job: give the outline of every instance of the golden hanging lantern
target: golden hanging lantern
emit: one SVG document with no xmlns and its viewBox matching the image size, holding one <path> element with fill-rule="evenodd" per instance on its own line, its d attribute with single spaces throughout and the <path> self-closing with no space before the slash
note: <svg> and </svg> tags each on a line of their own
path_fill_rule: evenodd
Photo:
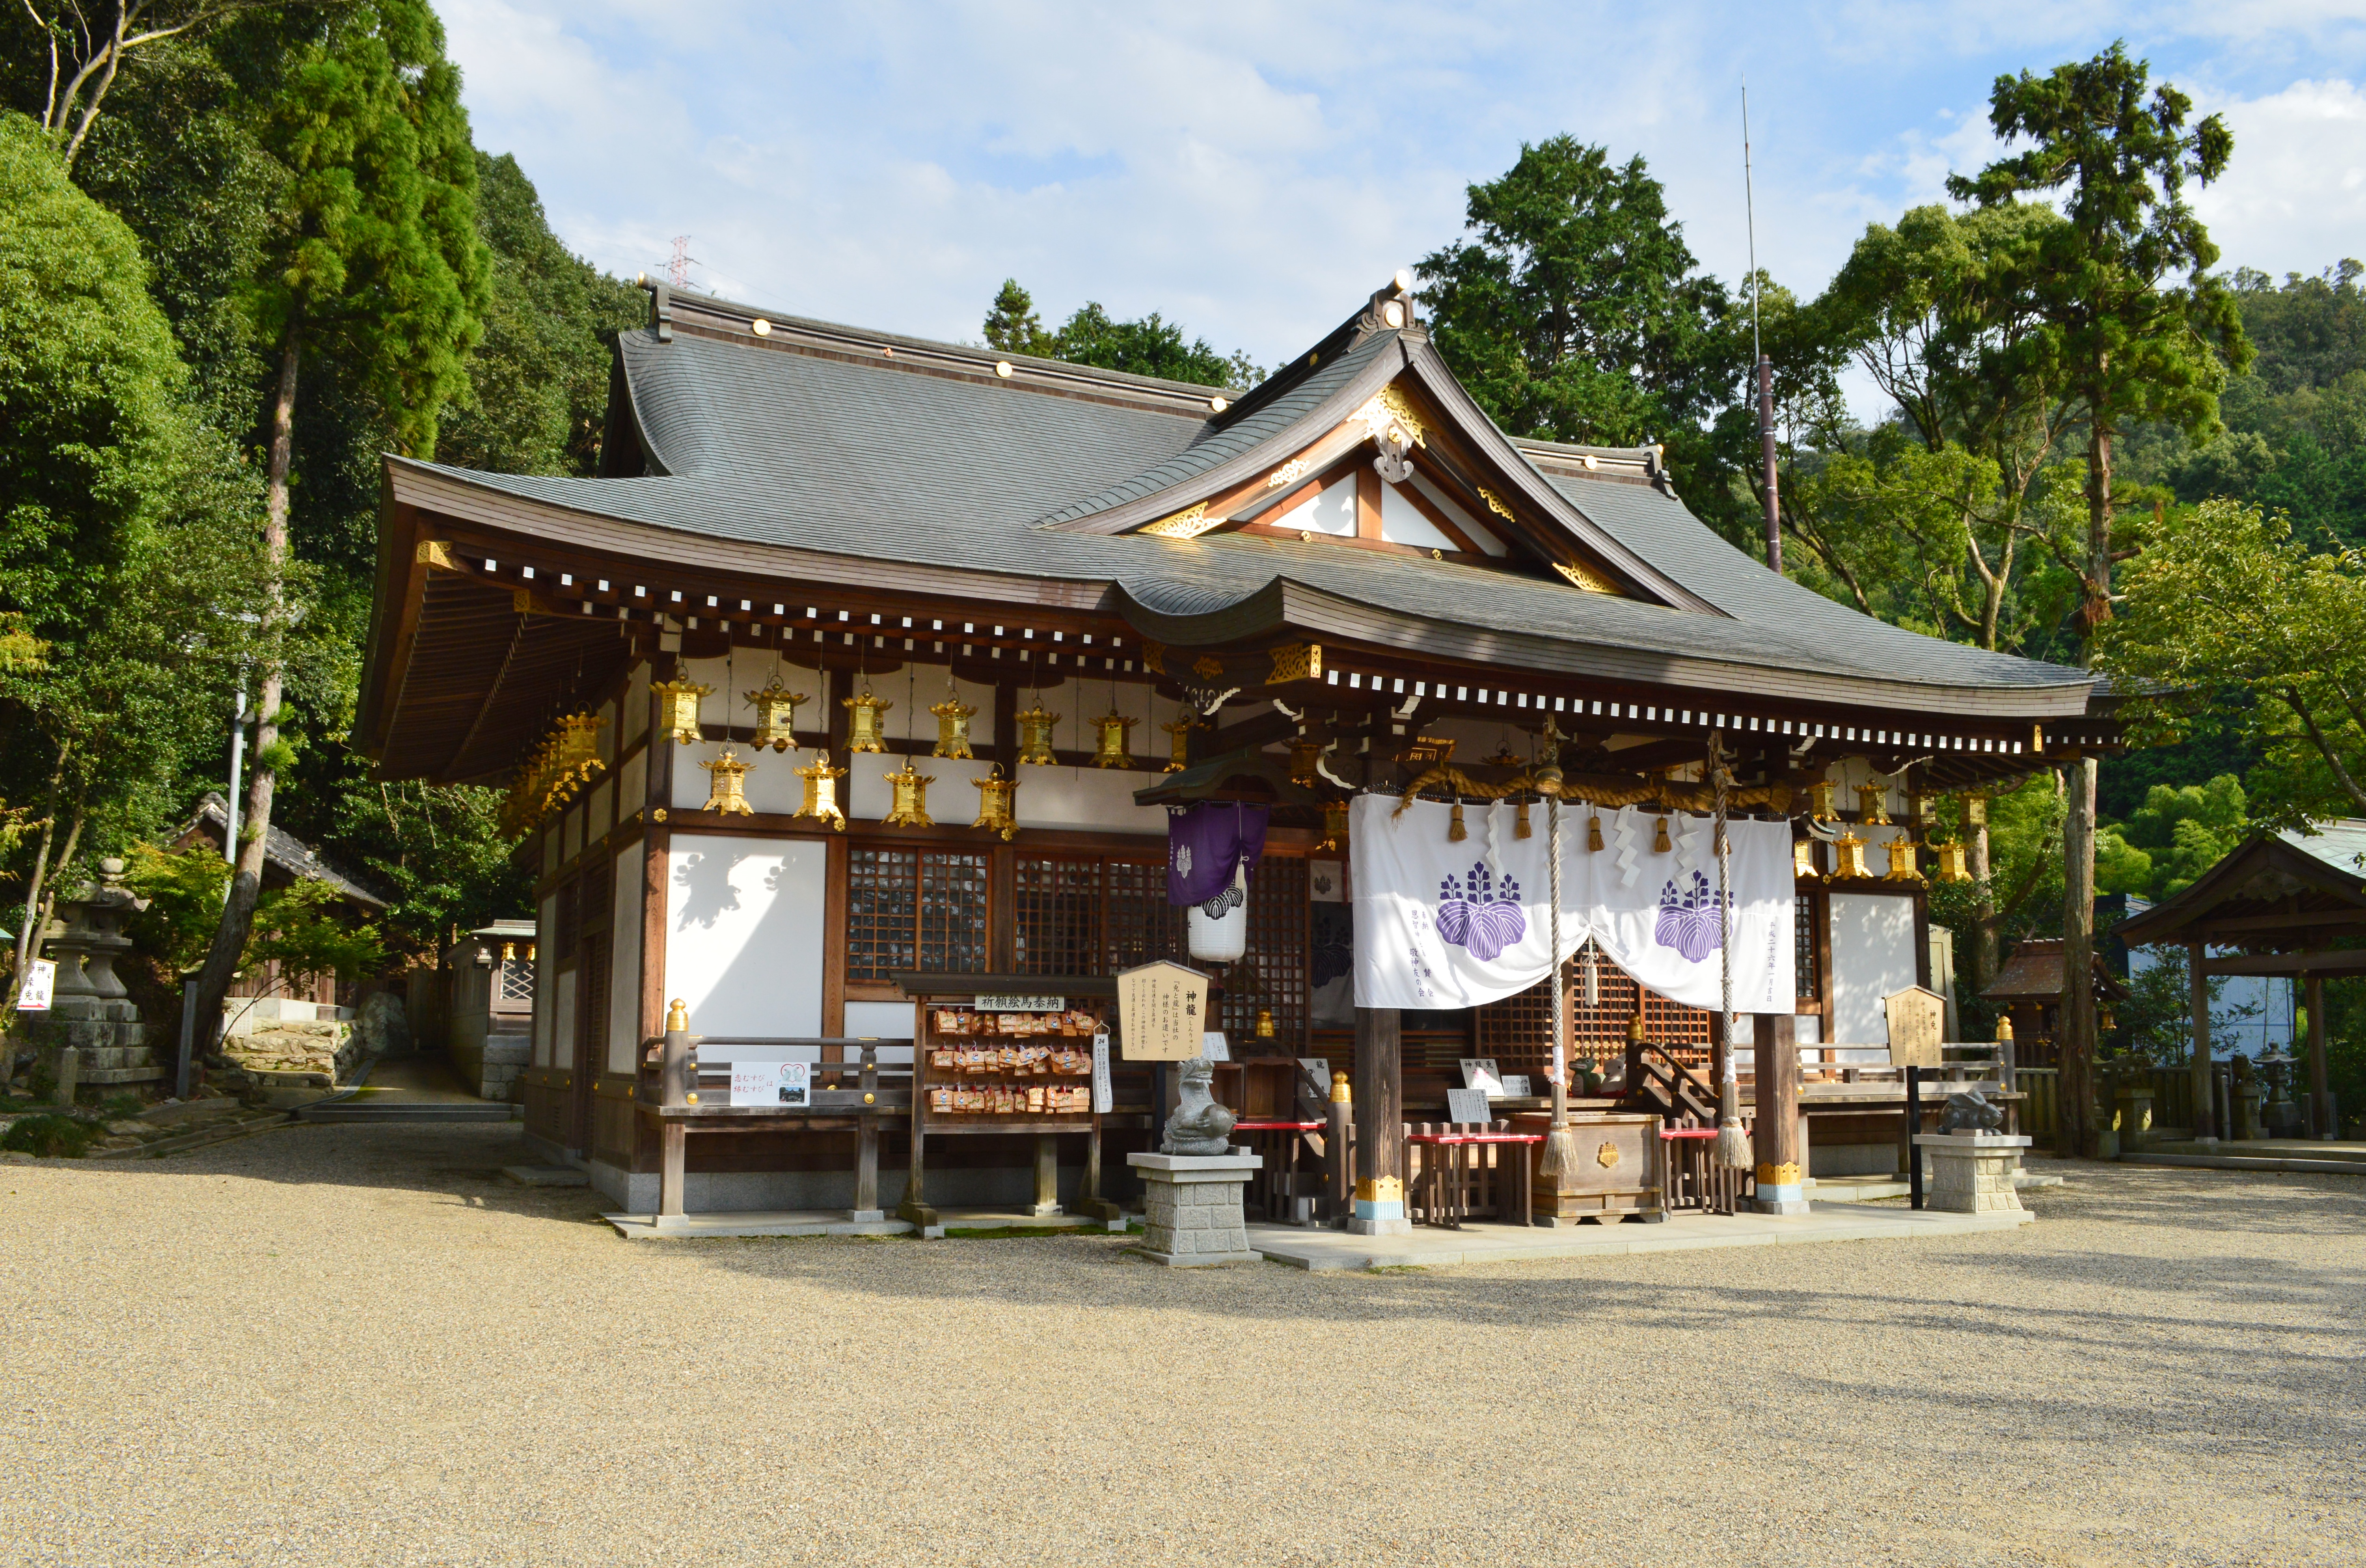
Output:
<svg viewBox="0 0 2366 1568">
<path fill-rule="evenodd" d="M 964 760 L 973 758 L 969 731 L 970 721 L 979 710 L 975 706 L 963 703 L 955 693 L 949 693 L 946 699 L 928 709 L 939 719 L 939 736 L 931 754 L 940 758 Z"/>
<path fill-rule="evenodd" d="M 1175 721 L 1159 727 L 1170 737 L 1170 759 L 1163 771 L 1169 773 L 1182 772 L 1189 766 L 1189 733 L 1200 727 L 1195 716 L 1186 713 Z"/>
<path fill-rule="evenodd" d="M 926 809 L 927 787 L 934 782 L 933 775 L 920 775 L 908 760 L 900 770 L 884 774 L 884 779 L 893 791 L 891 808 L 883 822 L 890 826 L 930 827 L 934 825 Z"/>
<path fill-rule="evenodd" d="M 1833 842 L 1835 852 L 1835 868 L 1832 874 L 1833 880 L 1863 879 L 1871 876 L 1865 857 L 1865 841 L 1853 833 L 1843 831 Z"/>
<path fill-rule="evenodd" d="M 746 694 L 744 700 L 754 707 L 757 718 L 752 744 L 759 750 L 769 746 L 777 752 L 795 751 L 798 748 L 794 730 L 795 707 L 808 700 L 806 694 L 793 693 L 781 684 L 777 675 L 764 689 Z"/>
<path fill-rule="evenodd" d="M 659 698 L 659 729 L 664 736 L 681 744 L 690 744 L 704 738 L 700 713 L 702 698 L 714 690 L 710 686 L 683 680 L 654 682 L 650 691 Z"/>
<path fill-rule="evenodd" d="M 555 761 L 558 767 L 571 771 L 597 769 L 600 761 L 597 734 L 606 722 L 601 716 L 587 713 L 563 716 L 558 720 L 558 747 Z"/>
<path fill-rule="evenodd" d="M 1927 833 L 1936 820 L 1936 797 L 1918 790 L 1909 791 L 1907 798 L 1907 815 L 1909 822 L 1915 828 Z"/>
<path fill-rule="evenodd" d="M 1019 763 L 1037 765 L 1055 765 L 1056 761 L 1051 740 L 1052 728 L 1060 721 L 1060 716 L 1046 712 L 1038 700 L 1030 709 L 1016 714 L 1015 720 L 1019 732 Z"/>
<path fill-rule="evenodd" d="M 1317 847 L 1323 852 L 1336 852 L 1345 848 L 1348 835 L 1348 805 L 1345 802 L 1325 802 L 1323 807 L 1324 821 L 1324 836 Z"/>
<path fill-rule="evenodd" d="M 1816 840 L 1812 838 L 1803 838 L 1794 841 L 1794 871 L 1795 882 L 1818 882 L 1822 880 L 1816 853 Z"/>
<path fill-rule="evenodd" d="M 1134 764 L 1128 747 L 1131 728 L 1139 721 L 1113 710 L 1093 721 L 1097 731 L 1097 747 L 1092 764 L 1098 768 L 1131 769 Z"/>
<path fill-rule="evenodd" d="M 744 796 L 744 780 L 753 765 L 739 760 L 732 748 L 727 745 L 719 758 L 702 761 L 699 765 L 711 773 L 710 795 L 702 809 L 711 812 L 753 816 L 753 809 Z"/>
<path fill-rule="evenodd" d="M 849 714 L 848 748 L 849 753 L 883 753 L 889 750 L 882 724 L 883 716 L 894 706 L 892 702 L 875 697 L 867 688 L 859 695 L 841 700 Z"/>
<path fill-rule="evenodd" d="M 1944 883 L 1966 883 L 1973 880 L 1967 869 L 1967 847 L 1960 840 L 1932 843 L 1932 847 L 1938 862 L 1933 879 Z"/>
<path fill-rule="evenodd" d="M 1840 820 L 1836 801 L 1837 783 L 1828 778 L 1809 785 L 1810 803 L 1810 820 L 1821 822 L 1835 822 Z"/>
<path fill-rule="evenodd" d="M 1290 757 L 1289 771 L 1291 782 L 1303 786 L 1313 787 L 1320 782 L 1316 761 L 1328 743 L 1324 740 L 1301 736 L 1290 739 L 1286 743 Z"/>
<path fill-rule="evenodd" d="M 836 831 L 844 831 L 848 823 L 837 798 L 838 781 L 847 775 L 845 767 L 830 767 L 827 750 L 817 750 L 814 763 L 791 772 L 804 783 L 804 802 L 792 816 L 801 818 L 828 821 Z"/>
<path fill-rule="evenodd" d="M 1005 778 L 1000 775 L 1000 764 L 991 765 L 988 774 L 972 781 L 981 792 L 979 815 L 971 826 L 997 832 L 1007 841 L 1015 839 L 1018 829 L 1015 815 L 1015 792 L 1018 785 L 1016 778 Z"/>
<path fill-rule="evenodd" d="M 1887 841 L 1886 847 L 1889 865 L 1884 880 L 1919 884 L 1924 881 L 1917 862 L 1917 845 L 1910 834 L 1901 834 Z"/>
<path fill-rule="evenodd" d="M 1275 1019 L 1271 1009 L 1261 1008 L 1258 1011 L 1254 1033 L 1257 1039 L 1273 1039 L 1277 1032 Z"/>
<path fill-rule="evenodd" d="M 1858 817 L 1860 823 L 1870 825 L 1887 825 L 1892 822 L 1887 808 L 1888 786 L 1886 781 L 1876 779 L 1855 786 L 1859 803 Z"/>
<path fill-rule="evenodd" d="M 1981 792 L 1967 792 L 1961 796 L 1963 823 L 1966 830 L 1986 827 L 1988 823 L 1989 795 Z"/>
</svg>

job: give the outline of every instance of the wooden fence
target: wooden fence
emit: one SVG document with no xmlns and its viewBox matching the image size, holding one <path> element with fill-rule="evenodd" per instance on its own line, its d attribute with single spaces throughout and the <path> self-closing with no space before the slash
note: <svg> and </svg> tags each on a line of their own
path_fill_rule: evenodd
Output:
<svg viewBox="0 0 2366 1568">
<path fill-rule="evenodd" d="M 2016 1087 L 2027 1094 L 2020 1117 L 2021 1132 L 2034 1138 L 2036 1147 L 2055 1148 L 2061 1110 L 2058 1067 L 2020 1067 L 2016 1073 Z M 2192 1083 L 2191 1071 L 2182 1066 L 2150 1069 L 2153 1096 L 2151 1127 L 2187 1136 L 2194 1125 Z M 2108 1079 L 2098 1078 L 2098 1098 L 2108 1092 Z M 2099 1106 L 2099 1118 L 2105 1111 Z"/>
</svg>

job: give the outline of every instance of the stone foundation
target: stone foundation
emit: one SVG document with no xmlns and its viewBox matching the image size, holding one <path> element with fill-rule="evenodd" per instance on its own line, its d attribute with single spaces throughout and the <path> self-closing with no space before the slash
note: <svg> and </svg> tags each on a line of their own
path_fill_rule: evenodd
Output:
<svg viewBox="0 0 2366 1568">
<path fill-rule="evenodd" d="M 1126 1157 L 1144 1182 L 1144 1235 L 1134 1251 L 1169 1267 L 1200 1267 L 1256 1260 L 1258 1255 L 1247 1247 L 1242 1196 L 1247 1180 L 1262 1165 L 1261 1156 L 1238 1153 L 1208 1156 L 1132 1153 Z"/>
<path fill-rule="evenodd" d="M 1914 1142 L 1930 1158 L 1930 1179 L 1925 1190 L 1925 1207 L 1944 1212 L 1977 1213 L 2022 1212 L 2014 1176 L 2022 1153 L 2033 1142 L 2029 1136 L 1985 1133 L 1917 1134 Z"/>
</svg>

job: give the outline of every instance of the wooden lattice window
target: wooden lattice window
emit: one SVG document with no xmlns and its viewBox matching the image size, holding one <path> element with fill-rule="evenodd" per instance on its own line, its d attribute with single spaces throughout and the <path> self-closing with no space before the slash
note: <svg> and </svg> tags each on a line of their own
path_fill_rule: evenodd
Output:
<svg viewBox="0 0 2366 1568">
<path fill-rule="evenodd" d="M 1104 941 L 1102 863 L 1098 859 L 1021 859 L 1014 864 L 1014 969 L 1020 974 L 1096 976 L 1103 972 Z"/>
<path fill-rule="evenodd" d="M 847 979 L 882 982 L 898 969 L 941 973 L 983 972 L 986 966 L 987 916 L 986 857 L 978 853 L 856 845 L 850 852 Z"/>
<path fill-rule="evenodd" d="M 1262 860 L 1250 881 L 1246 941 L 1244 959 L 1231 967 L 1225 994 L 1218 1012 L 1234 1055 L 1306 1054 L 1310 942 L 1307 869 L 1304 860 L 1269 856 Z M 1256 1029 L 1259 1010 L 1271 1010 L 1276 1032 L 1271 1039 L 1258 1039 Z"/>
<path fill-rule="evenodd" d="M 1643 1008 L 1646 1037 L 1681 1061 L 1706 1060 L 1712 1016 L 1708 1010 L 1680 1005 L 1639 987 L 1591 942 L 1562 970 L 1572 991 L 1572 1043 L 1575 1057 L 1622 1055 L 1639 998 Z M 1551 1040 L 1549 982 L 1540 982 L 1525 992 L 1476 1010 L 1480 1055 L 1494 1058 L 1503 1070 L 1539 1073 L 1549 1064 Z M 1584 1002 L 1583 970 L 1590 958 L 1594 967 L 1596 1002 L 1591 1007 Z"/>
<path fill-rule="evenodd" d="M 1159 959 L 1184 960 L 1186 949 L 1186 910 L 1167 902 L 1167 875 L 1164 860 L 1144 862 L 1112 861 L 1105 863 L 1107 942 L 1109 972 L 1112 974 Z"/>
</svg>

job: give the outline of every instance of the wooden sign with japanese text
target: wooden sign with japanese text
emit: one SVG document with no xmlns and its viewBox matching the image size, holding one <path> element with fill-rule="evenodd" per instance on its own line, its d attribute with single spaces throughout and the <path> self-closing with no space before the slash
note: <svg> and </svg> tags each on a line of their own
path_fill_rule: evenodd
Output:
<svg viewBox="0 0 2366 1568">
<path fill-rule="evenodd" d="M 1159 961 L 1122 972 L 1117 976 L 1120 1035 L 1123 1058 L 1129 1061 L 1182 1061 L 1201 1054 L 1206 1029 L 1209 980 L 1205 975 L 1169 961 Z"/>
<path fill-rule="evenodd" d="M 1944 999 L 1936 993 L 1921 987 L 1911 987 L 1885 998 L 1890 1063 L 1897 1066 L 1914 1066 L 1937 1068 L 1942 1063 L 1941 1045 L 1944 1029 Z"/>
</svg>

